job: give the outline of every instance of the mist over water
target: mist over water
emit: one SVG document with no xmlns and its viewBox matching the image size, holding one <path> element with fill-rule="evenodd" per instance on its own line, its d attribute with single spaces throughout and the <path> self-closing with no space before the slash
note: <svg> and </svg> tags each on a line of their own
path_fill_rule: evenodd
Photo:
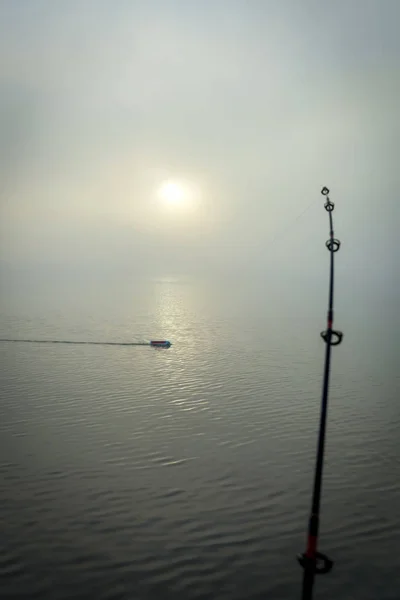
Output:
<svg viewBox="0 0 400 600">
<path fill-rule="evenodd" d="M 335 234 L 342 242 L 336 265 L 335 327 L 344 332 L 344 342 L 333 353 L 321 527 L 321 549 L 336 561 L 332 573 L 316 581 L 316 600 L 399 600 L 400 583 L 397 557 L 400 540 L 399 505 L 399 316 L 398 237 L 400 46 L 398 31 L 400 4 L 395 0 L 307 0 L 227 0 L 192 2 L 182 0 L 108 1 L 2 0 L 0 8 L 0 338 L 88 342 L 76 345 L 0 342 L 0 597 L 19 599 L 234 600 L 299 598 L 302 573 L 294 557 L 304 549 L 311 496 L 325 348 L 319 334 L 325 327 L 328 290 L 328 220 L 319 191 L 328 185 L 334 205 Z M 170 350 L 96 343 L 123 344 L 158 338 L 172 340 Z"/>
</svg>

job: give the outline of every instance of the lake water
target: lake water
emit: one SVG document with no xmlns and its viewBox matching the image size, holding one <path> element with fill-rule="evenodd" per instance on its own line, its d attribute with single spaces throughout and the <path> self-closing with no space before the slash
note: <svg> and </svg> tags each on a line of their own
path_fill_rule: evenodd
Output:
<svg viewBox="0 0 400 600">
<path fill-rule="evenodd" d="M 166 599 L 299 599 L 302 574 L 295 555 L 304 550 L 312 485 L 325 346 L 318 335 L 325 325 L 326 289 L 313 294 L 294 284 L 291 295 L 259 283 L 232 282 L 227 284 L 166 278 L 109 285 L 86 283 L 76 287 L 52 285 L 3 293 L 0 337 L 108 341 L 126 341 L 164 337 L 174 342 L 170 350 L 133 347 L 52 345 L 1 343 L 0 470 L 0 594 L 2 598 L 129 600 Z M 336 312 L 337 326 L 345 332 L 343 345 L 334 349 L 323 491 L 320 548 L 336 562 L 332 573 L 316 580 L 315 599 L 398 600 L 400 593 L 399 549 L 400 545 L 400 411 L 395 332 L 389 311 L 368 304 L 355 306 L 344 288 Z"/>
</svg>

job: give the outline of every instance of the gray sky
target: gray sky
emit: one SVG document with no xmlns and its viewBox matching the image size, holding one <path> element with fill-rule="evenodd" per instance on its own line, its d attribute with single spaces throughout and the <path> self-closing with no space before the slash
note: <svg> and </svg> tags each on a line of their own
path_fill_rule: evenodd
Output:
<svg viewBox="0 0 400 600">
<path fill-rule="evenodd" d="M 326 214 L 318 197 L 322 185 L 330 186 L 337 209 L 335 213 L 337 234 L 342 240 L 341 267 L 343 276 L 392 286 L 400 211 L 398 207 L 399 172 L 400 4 L 397 0 L 303 0 L 141 0 L 76 0 L 1 0 L 0 5 L 0 83 L 1 257 L 4 265 L 33 269 L 54 267 L 62 272 L 92 269 L 105 276 L 118 271 L 168 275 L 183 272 L 255 269 L 290 272 L 298 259 L 309 261 L 310 273 L 326 259 L 323 246 L 328 232 Z M 187 182 L 202 195 L 195 211 L 188 206 L 170 210 L 154 197 L 159 186 L 167 179 Z M 293 221 L 315 198 L 316 203 L 297 223 Z M 272 242 L 287 229 L 285 238 Z"/>
</svg>

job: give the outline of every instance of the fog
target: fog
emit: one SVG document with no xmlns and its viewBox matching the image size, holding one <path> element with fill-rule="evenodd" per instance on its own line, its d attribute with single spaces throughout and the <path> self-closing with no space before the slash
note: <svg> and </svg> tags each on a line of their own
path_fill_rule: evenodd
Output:
<svg viewBox="0 0 400 600">
<path fill-rule="evenodd" d="M 324 243 L 329 231 L 320 190 L 324 184 L 331 188 L 337 237 L 342 240 L 338 271 L 349 293 L 368 290 L 395 298 L 400 290 L 394 273 L 399 219 L 398 188 L 400 59 L 400 5 L 394 1 L 257 0 L 147 1 L 2 1 L 0 5 L 0 80 L 1 260 L 3 277 L 81 279 L 91 274 L 104 282 L 126 276 L 254 275 L 300 281 L 306 277 L 319 281 L 327 259 Z M 185 181 L 199 195 L 196 207 L 165 207 L 156 194 L 161 184 L 166 180 Z"/>
</svg>

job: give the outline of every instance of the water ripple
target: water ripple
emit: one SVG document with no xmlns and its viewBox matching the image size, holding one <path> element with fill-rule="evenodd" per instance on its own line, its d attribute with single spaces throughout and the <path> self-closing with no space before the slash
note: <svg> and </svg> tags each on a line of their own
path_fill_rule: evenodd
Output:
<svg viewBox="0 0 400 600">
<path fill-rule="evenodd" d="M 159 306 L 157 296 L 144 296 L 142 305 L 105 318 L 75 315 L 74 319 L 48 313 L 42 320 L 12 317 L 2 335 L 20 337 L 88 335 L 93 339 L 123 339 L 127 325 L 141 334 L 149 324 L 172 338 L 175 343 L 167 353 L 145 353 L 133 348 L 42 346 L 33 350 L 19 346 L 2 352 L 0 430 L 2 438 L 0 502 L 1 510 L 0 582 L 6 597 L 52 599 L 95 597 L 101 599 L 195 599 L 291 598 L 299 594 L 300 575 L 294 555 L 302 550 L 309 507 L 321 388 L 322 357 L 304 343 L 306 331 L 293 337 L 293 328 L 261 315 L 239 314 L 233 323 L 223 307 L 198 308 L 199 295 L 192 295 L 191 286 L 172 286 Z M 374 371 L 368 374 L 353 367 L 350 357 L 337 360 L 331 392 L 321 530 L 324 546 L 338 559 L 334 577 L 317 585 L 320 597 L 394 600 L 393 590 L 400 589 L 396 560 L 400 525 L 394 506 L 400 501 L 400 448 L 397 434 L 400 416 L 395 388 Z M 381 588 L 368 577 L 371 572 Z"/>
</svg>

